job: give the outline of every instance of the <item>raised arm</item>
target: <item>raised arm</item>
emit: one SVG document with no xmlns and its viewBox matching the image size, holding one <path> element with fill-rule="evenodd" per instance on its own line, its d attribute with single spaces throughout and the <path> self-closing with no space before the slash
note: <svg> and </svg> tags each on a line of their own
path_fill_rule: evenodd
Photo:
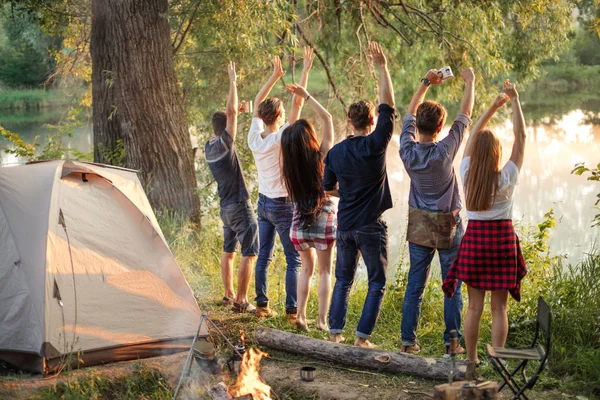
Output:
<svg viewBox="0 0 600 400">
<path fill-rule="evenodd" d="M 430 84 L 437 85 L 442 84 L 443 81 L 439 73 L 436 69 L 430 69 L 426 74 L 419 85 L 408 106 L 407 113 L 415 115 L 419 106 L 423 103 L 426 94 L 428 90 Z"/>
<path fill-rule="evenodd" d="M 287 85 L 287 90 L 294 94 L 296 98 L 297 96 L 307 101 L 308 103 L 322 120 L 323 128 L 323 138 L 320 145 L 320 150 L 322 158 L 326 158 L 325 157 L 333 145 L 333 122 L 331 114 L 313 97 L 301 86 L 293 84 Z"/>
<path fill-rule="evenodd" d="M 369 45 L 370 54 L 369 56 L 374 63 L 378 66 L 380 77 L 380 103 L 388 105 L 393 108 L 395 107 L 395 102 L 392 82 L 387 65 L 387 60 L 380 45 L 376 42 L 370 42 Z"/>
<path fill-rule="evenodd" d="M 505 104 L 507 103 L 509 98 L 505 93 L 500 93 L 496 98 L 492 104 L 489 109 L 486 110 L 474 125 L 467 141 L 463 155 L 463 159 L 471 156 L 472 145 L 474 137 L 481 131 L 484 130 L 490 120 L 496 112 L 499 109 Z"/>
<path fill-rule="evenodd" d="M 512 108 L 513 120 L 513 128 L 515 139 L 511 153 L 510 160 L 513 161 L 519 170 L 521 169 L 524 159 L 524 154 L 526 139 L 525 122 L 519 99 L 519 95 L 516 88 L 516 84 L 511 83 L 507 80 L 505 83 L 505 93 L 510 99 Z"/>
<path fill-rule="evenodd" d="M 268 96 L 271 90 L 275 84 L 279 79 L 285 75 L 285 71 L 283 70 L 280 58 L 278 56 L 274 56 L 273 61 L 273 72 L 267 81 L 260 90 L 255 98 L 254 105 L 254 110 L 253 117 L 258 117 L 258 107 Z"/>
<path fill-rule="evenodd" d="M 313 61 L 314 57 L 313 49 L 305 45 L 304 50 L 304 58 L 303 69 L 299 83 L 300 87 L 306 88 L 307 86 L 309 72 L 312 66 Z M 288 121 L 291 125 L 299 119 L 304 102 L 304 97 L 295 94 L 293 97 L 292 104 L 288 117 Z"/>
<path fill-rule="evenodd" d="M 465 82 L 465 88 L 463 97 L 460 109 L 460 113 L 465 115 L 470 118 L 471 117 L 473 108 L 475 95 L 474 96 L 475 76 L 473 68 L 469 67 L 462 72 L 461 76 Z"/>
<path fill-rule="evenodd" d="M 227 130 L 232 137 L 235 138 L 237 130 L 238 101 L 236 81 L 237 77 L 235 67 L 235 63 L 230 61 L 227 68 L 229 77 L 229 92 L 227 100 L 226 111 L 227 120 L 226 127 Z"/>
</svg>

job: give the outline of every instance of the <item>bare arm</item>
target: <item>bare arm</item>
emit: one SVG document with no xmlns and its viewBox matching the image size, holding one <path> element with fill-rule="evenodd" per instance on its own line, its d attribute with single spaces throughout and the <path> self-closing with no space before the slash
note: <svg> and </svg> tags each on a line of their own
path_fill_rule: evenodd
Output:
<svg viewBox="0 0 600 400">
<path fill-rule="evenodd" d="M 339 198 L 340 196 L 338 188 L 333 190 L 327 191 L 324 192 L 330 196 L 338 197 Z"/>
<path fill-rule="evenodd" d="M 307 46 L 304 49 L 304 60 L 303 69 L 299 83 L 299 86 L 306 88 L 307 86 L 309 72 L 312 66 L 312 63 L 314 59 L 313 49 Z M 301 112 L 304 102 L 304 97 L 294 94 L 292 102 L 292 106 L 289 113 L 288 120 L 289 123 L 292 124 L 297 121 L 300 117 Z"/>
<path fill-rule="evenodd" d="M 322 158 L 325 157 L 333 145 L 333 122 L 331 114 L 313 97 L 301 86 L 293 84 L 287 85 L 287 90 L 294 94 L 295 96 L 304 99 L 308 99 L 307 102 L 313 109 L 321 119 L 323 124 L 323 138 L 320 145 L 320 150 Z"/>
<path fill-rule="evenodd" d="M 506 104 L 509 98 L 506 94 L 502 93 L 497 96 L 493 103 L 488 110 L 486 110 L 474 125 L 467 141 L 463 155 L 463 159 L 471 156 L 471 150 L 473 139 L 480 131 L 484 130 L 490 120 L 496 112 L 499 109 L 505 104 Z"/>
<path fill-rule="evenodd" d="M 412 98 L 407 110 L 408 113 L 415 115 L 419 106 L 423 103 L 424 99 L 429 87 L 429 85 L 422 81 L 421 82 L 415 93 Z M 424 78 L 434 85 L 438 85 L 443 83 L 438 71 L 434 69 L 430 69 L 426 74 Z"/>
<path fill-rule="evenodd" d="M 273 72 L 267 81 L 260 90 L 255 98 L 254 105 L 254 110 L 253 117 L 258 117 L 258 110 L 259 106 L 268 96 L 271 90 L 275 84 L 281 77 L 285 75 L 285 72 L 282 67 L 281 62 L 278 56 L 274 56 L 273 61 Z"/>
<path fill-rule="evenodd" d="M 513 118 L 513 128 L 515 139 L 510 158 L 520 171 L 524 160 L 524 154 L 526 138 L 525 122 L 519 99 L 519 95 L 516 88 L 516 84 L 507 81 L 505 84 L 505 92 L 510 99 L 512 108 Z"/>
<path fill-rule="evenodd" d="M 374 63 L 379 67 L 380 81 L 380 103 L 388 105 L 393 108 L 395 107 L 395 102 L 392 82 L 387 65 L 387 60 L 380 45 L 376 42 L 369 43 L 370 54 L 369 56 Z"/>
<path fill-rule="evenodd" d="M 460 109 L 460 112 L 470 118 L 471 117 L 473 108 L 475 95 L 474 92 L 475 80 L 475 76 L 473 68 L 469 67 L 460 74 L 465 82 L 465 89 Z"/>
<path fill-rule="evenodd" d="M 229 87 L 229 92 L 227 100 L 226 111 L 227 121 L 226 128 L 230 135 L 235 139 L 237 128 L 238 102 L 238 98 L 236 82 L 237 76 L 236 77 L 235 63 L 230 61 L 228 65 L 228 71 L 230 84 Z"/>
</svg>

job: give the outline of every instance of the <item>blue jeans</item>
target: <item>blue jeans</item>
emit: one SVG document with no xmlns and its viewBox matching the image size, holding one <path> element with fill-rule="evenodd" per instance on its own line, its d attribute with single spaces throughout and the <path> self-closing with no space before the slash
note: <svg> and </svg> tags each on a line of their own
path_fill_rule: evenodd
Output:
<svg viewBox="0 0 600 400">
<path fill-rule="evenodd" d="M 286 313 L 297 313 L 297 283 L 298 273 L 301 263 L 300 257 L 289 236 L 293 218 L 293 203 L 288 201 L 272 199 L 259 193 L 258 210 L 259 252 L 255 272 L 256 302 L 258 306 L 263 307 L 268 305 L 267 289 L 268 267 L 272 259 L 275 237 L 275 233 L 277 232 L 284 250 L 287 265 L 285 282 L 286 288 Z"/>
<path fill-rule="evenodd" d="M 408 275 L 408 280 L 403 303 L 401 329 L 402 345 L 409 346 L 416 344 L 417 340 L 416 332 L 419 321 L 424 290 L 430 274 L 430 268 L 436 249 L 422 246 L 409 242 L 410 264 Z M 460 331 L 463 305 L 461 290 L 462 281 L 458 281 L 454 296 L 450 300 L 444 296 L 444 319 L 445 323 L 444 340 L 447 346 L 450 342 L 450 330 L 458 330 L 459 339 L 463 336 Z M 459 215 L 456 216 L 457 226 L 453 247 L 449 249 L 437 249 L 441 266 L 442 280 L 446 277 L 457 255 L 464 231 Z"/>
<path fill-rule="evenodd" d="M 382 219 L 355 230 L 337 230 L 337 256 L 335 272 L 335 282 L 329 314 L 330 334 L 342 333 L 345 325 L 350 291 L 354 281 L 360 252 L 366 265 L 368 276 L 368 292 L 363 307 L 362 314 L 355 333 L 357 337 L 369 339 L 379 315 L 381 305 L 385 291 L 387 263 L 387 226 Z"/>
</svg>

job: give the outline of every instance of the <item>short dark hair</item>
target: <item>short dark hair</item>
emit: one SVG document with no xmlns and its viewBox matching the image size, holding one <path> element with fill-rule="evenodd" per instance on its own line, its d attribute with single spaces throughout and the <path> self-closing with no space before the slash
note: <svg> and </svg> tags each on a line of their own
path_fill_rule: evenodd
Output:
<svg viewBox="0 0 600 400">
<path fill-rule="evenodd" d="M 446 119 L 447 111 L 444 106 L 437 102 L 428 100 L 422 103 L 417 109 L 416 122 L 417 128 L 420 134 L 435 135 L 441 125 L 443 125 Z"/>
<path fill-rule="evenodd" d="M 372 124 L 372 122 L 375 116 L 375 108 L 374 104 L 369 101 L 361 100 L 361 101 L 354 103 L 349 107 L 348 114 L 348 119 L 353 127 L 356 129 L 362 129 Z"/>
<path fill-rule="evenodd" d="M 226 128 L 227 124 L 227 116 L 224 112 L 220 111 L 216 111 L 212 117 L 212 124 L 214 132 L 216 136 L 221 136 L 224 132 Z"/>
<path fill-rule="evenodd" d="M 279 98 L 275 97 L 271 97 L 266 99 L 260 103 L 257 110 L 259 118 L 261 118 L 266 125 L 273 125 L 282 114 L 283 110 L 283 102 Z"/>
</svg>

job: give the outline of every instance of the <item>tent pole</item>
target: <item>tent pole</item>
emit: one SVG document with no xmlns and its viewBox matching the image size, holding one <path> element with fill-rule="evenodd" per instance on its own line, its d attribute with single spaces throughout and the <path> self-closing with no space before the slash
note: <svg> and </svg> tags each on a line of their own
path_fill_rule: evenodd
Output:
<svg viewBox="0 0 600 400">
<path fill-rule="evenodd" d="M 188 376 L 191 368 L 191 360 L 193 352 L 194 346 L 200 333 L 202 325 L 204 320 L 208 318 L 206 312 L 202 312 L 201 316 L 197 331 L 192 341 L 190 349 L 186 358 L 185 363 L 176 388 L 173 398 L 173 400 L 176 400 L 182 383 L 184 378 L 184 376 Z"/>
</svg>

